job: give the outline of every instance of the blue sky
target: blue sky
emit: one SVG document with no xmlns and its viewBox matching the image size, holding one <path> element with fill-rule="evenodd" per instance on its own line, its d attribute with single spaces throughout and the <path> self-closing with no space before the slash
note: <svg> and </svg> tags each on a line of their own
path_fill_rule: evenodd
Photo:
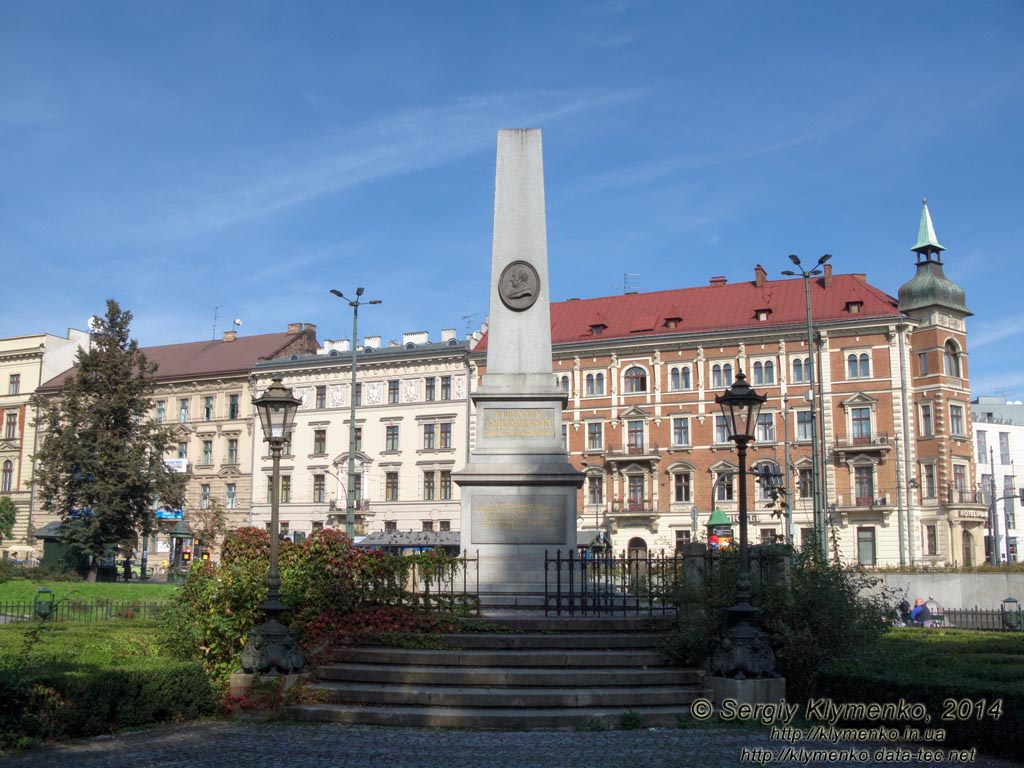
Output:
<svg viewBox="0 0 1024 768">
<path fill-rule="evenodd" d="M 1024 341 L 1019 288 L 1024 51 L 1024 2 L 1000 2 L 585 2 L 257 2 L 59 2 L 13 0 L 0 4 L 0 238 L 5 294 L 0 306 L 0 337 L 79 328 L 113 296 L 134 313 L 133 332 L 144 346 L 211 338 L 217 309 L 217 336 L 240 317 L 244 334 L 283 331 L 288 322 L 315 322 L 320 339 L 349 337 L 352 311 L 327 290 L 361 287 L 384 303 L 360 312 L 360 332 L 399 340 L 403 331 L 477 328 L 487 313 L 496 131 L 507 126 L 543 128 L 552 300 L 612 295 L 629 285 L 645 291 L 704 284 L 714 273 L 749 281 L 758 262 L 776 279 L 793 252 L 810 262 L 829 251 L 836 272 L 859 272 L 891 295 L 912 276 L 921 198 L 926 196 L 945 255 L 946 274 L 967 291 L 973 393 L 1024 399 L 1024 362 L 1011 352 Z"/>
</svg>

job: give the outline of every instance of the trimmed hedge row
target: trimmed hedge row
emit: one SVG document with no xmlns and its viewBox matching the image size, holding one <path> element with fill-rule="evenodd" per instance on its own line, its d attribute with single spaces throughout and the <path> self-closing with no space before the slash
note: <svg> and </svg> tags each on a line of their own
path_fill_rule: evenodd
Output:
<svg viewBox="0 0 1024 768">
<path fill-rule="evenodd" d="M 0 660 L 0 748 L 24 747 L 41 740 L 63 739 L 103 734 L 122 728 L 169 721 L 182 721 L 213 714 L 218 704 L 217 694 L 200 663 L 163 660 L 125 668 L 114 668 L 54 661 L 40 665 L 26 665 L 8 657 Z"/>
</svg>

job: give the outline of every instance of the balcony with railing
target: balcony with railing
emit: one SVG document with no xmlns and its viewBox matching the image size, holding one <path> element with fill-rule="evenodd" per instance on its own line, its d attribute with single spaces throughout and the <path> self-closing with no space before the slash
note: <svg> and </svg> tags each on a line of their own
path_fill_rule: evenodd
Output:
<svg viewBox="0 0 1024 768">
<path fill-rule="evenodd" d="M 961 489 L 951 487 L 947 489 L 947 499 L 948 503 L 963 506 L 970 506 L 987 507 L 989 496 L 985 491 Z"/>
<path fill-rule="evenodd" d="M 866 434 L 856 434 L 837 437 L 834 443 L 835 456 L 841 461 L 846 461 L 846 454 L 880 454 L 882 461 L 884 461 L 888 453 L 892 448 L 892 440 L 890 434 L 883 432 L 874 432 Z"/>
<path fill-rule="evenodd" d="M 642 441 L 628 441 L 625 443 L 611 443 L 606 446 L 607 460 L 620 460 L 627 458 L 642 460 L 658 460 L 660 453 L 660 446 L 656 443 L 650 443 Z"/>
<path fill-rule="evenodd" d="M 652 499 L 613 499 L 610 505 L 609 516 L 616 524 L 623 523 L 627 520 L 632 524 L 656 526 L 658 512 Z"/>
</svg>

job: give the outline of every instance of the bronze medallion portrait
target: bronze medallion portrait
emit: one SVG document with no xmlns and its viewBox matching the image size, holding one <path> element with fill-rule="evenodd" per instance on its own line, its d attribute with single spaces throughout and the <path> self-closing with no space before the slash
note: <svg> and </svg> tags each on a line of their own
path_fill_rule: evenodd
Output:
<svg viewBox="0 0 1024 768">
<path fill-rule="evenodd" d="M 511 263 L 502 271 L 498 284 L 499 295 L 505 306 L 514 311 L 523 311 L 530 308 L 536 301 L 539 295 L 540 287 L 540 279 L 534 267 L 526 261 L 518 260 Z"/>
</svg>

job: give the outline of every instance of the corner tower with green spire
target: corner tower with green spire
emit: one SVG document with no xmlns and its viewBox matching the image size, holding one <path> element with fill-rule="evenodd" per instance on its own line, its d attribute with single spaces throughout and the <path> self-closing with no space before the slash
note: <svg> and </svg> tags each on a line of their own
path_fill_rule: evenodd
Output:
<svg viewBox="0 0 1024 768">
<path fill-rule="evenodd" d="M 903 360 L 911 373 L 907 398 L 911 407 L 911 430 L 904 443 L 908 447 L 904 477 L 918 482 L 908 494 L 912 510 L 919 498 L 918 519 L 910 522 L 911 562 L 939 561 L 978 565 L 983 561 L 986 532 L 984 499 L 974 484 L 975 472 L 970 420 L 970 390 L 967 357 L 966 318 L 970 316 L 963 288 L 945 277 L 941 255 L 945 248 L 939 243 L 925 199 L 923 205 L 917 242 L 911 249 L 917 254 L 916 275 L 899 289 L 898 308 L 917 324 L 911 335 L 909 356 Z"/>
</svg>

